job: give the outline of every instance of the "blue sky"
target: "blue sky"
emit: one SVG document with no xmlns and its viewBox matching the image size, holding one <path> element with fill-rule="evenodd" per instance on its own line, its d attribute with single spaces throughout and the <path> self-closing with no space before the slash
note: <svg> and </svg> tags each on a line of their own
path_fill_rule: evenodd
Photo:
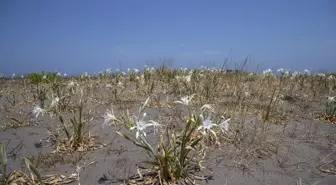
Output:
<svg viewBox="0 0 336 185">
<path fill-rule="evenodd" d="M 69 73 L 90 72 L 95 72 L 108 68 L 114 68 L 140 67 L 146 64 L 158 65 L 163 61 L 173 61 L 174 66 L 198 67 L 202 65 L 210 65 L 216 63 L 219 67 L 228 55 L 231 62 L 238 62 L 249 56 L 254 64 L 262 63 L 264 67 L 281 67 L 302 70 L 306 68 L 313 70 L 336 70 L 336 1 L 332 0 L 234 0 L 230 1 L 218 0 L 81 0 L 0 0 L 0 72 L 4 74 L 37 72 L 42 70 L 49 71 L 60 71 Z"/>
</svg>

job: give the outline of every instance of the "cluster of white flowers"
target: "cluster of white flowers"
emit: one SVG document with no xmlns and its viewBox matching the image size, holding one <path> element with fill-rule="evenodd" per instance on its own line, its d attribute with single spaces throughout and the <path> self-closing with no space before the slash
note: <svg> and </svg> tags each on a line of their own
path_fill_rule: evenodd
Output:
<svg viewBox="0 0 336 185">
<path fill-rule="evenodd" d="M 151 68 L 146 65 L 144 67 L 144 71 L 152 73 L 153 72 L 155 72 L 155 68 L 153 67 L 151 67 Z"/>
<path fill-rule="evenodd" d="M 202 134 L 205 135 L 206 135 L 206 131 L 209 131 L 211 133 L 216 137 L 217 137 L 215 131 L 211 128 L 214 127 L 219 126 L 222 132 L 224 133 L 228 131 L 229 127 L 229 123 L 230 119 L 226 119 L 223 117 L 222 116 L 222 120 L 220 124 L 216 124 L 210 119 L 211 117 L 209 113 L 209 115 L 205 120 L 203 116 L 204 115 L 200 115 L 201 121 L 202 121 L 202 125 L 198 127 L 197 131 L 202 129 Z"/>
<path fill-rule="evenodd" d="M 128 68 L 127 71 L 129 73 L 139 73 L 139 69 L 136 68 L 132 69 Z"/>
<path fill-rule="evenodd" d="M 281 74 L 280 75 L 285 77 L 289 76 L 289 72 L 291 71 L 281 68 L 280 67 L 277 71 Z"/>
<path fill-rule="evenodd" d="M 178 76 L 180 75 L 175 76 L 175 79 L 179 81 L 184 81 L 188 83 L 191 82 L 191 81 L 193 70 L 191 70 L 187 73 L 189 74 L 185 76 Z"/>
<path fill-rule="evenodd" d="M 154 131 L 154 135 L 156 133 L 158 129 L 158 128 L 162 126 L 157 122 L 152 120 L 146 121 L 145 120 L 147 113 L 143 113 L 142 117 L 138 117 L 134 115 L 132 115 L 133 123 L 135 124 L 129 129 L 132 130 L 136 130 L 136 139 L 137 139 L 141 136 L 146 137 L 146 129 L 150 127 L 153 127 Z M 199 131 L 205 136 L 208 131 L 216 137 L 218 136 L 216 134 L 212 127 L 219 127 L 222 132 L 224 133 L 228 131 L 229 129 L 229 123 L 230 119 L 225 119 L 223 116 L 221 122 L 218 124 L 214 123 L 211 119 L 210 113 L 209 115 L 205 120 L 202 114 L 198 117 L 201 119 L 201 125 L 196 129 Z M 104 120 L 102 127 L 103 127 L 108 124 L 113 123 L 120 121 L 115 115 L 112 108 L 111 110 L 107 110 L 103 116 Z M 179 103 L 185 105 L 189 105 L 191 100 L 193 96 L 183 96 L 180 101 L 176 101 L 174 102 Z M 202 106 L 201 110 L 210 110 L 210 112 L 214 112 L 213 107 L 212 109 L 211 105 L 205 104 L 207 105 Z"/>
<path fill-rule="evenodd" d="M 265 76 L 273 76 L 274 74 L 273 75 L 273 70 L 271 69 L 266 69 L 268 70 L 264 70 L 263 73 Z"/>
<path fill-rule="evenodd" d="M 105 70 L 106 75 L 107 74 L 111 74 L 112 72 L 111 73 L 111 68 L 109 68 Z"/>
<path fill-rule="evenodd" d="M 317 73 L 316 75 L 321 77 L 325 77 L 326 75 L 323 73 Z"/>
<path fill-rule="evenodd" d="M 294 78 L 300 75 L 300 72 L 294 71 L 291 76 L 293 78 Z"/>
<path fill-rule="evenodd" d="M 304 75 L 308 75 L 307 76 L 311 75 L 311 72 L 307 69 L 304 70 Z"/>
<path fill-rule="evenodd" d="M 88 72 L 84 72 L 83 75 L 82 73 L 80 77 L 83 78 L 90 78 L 90 74 Z"/>
</svg>

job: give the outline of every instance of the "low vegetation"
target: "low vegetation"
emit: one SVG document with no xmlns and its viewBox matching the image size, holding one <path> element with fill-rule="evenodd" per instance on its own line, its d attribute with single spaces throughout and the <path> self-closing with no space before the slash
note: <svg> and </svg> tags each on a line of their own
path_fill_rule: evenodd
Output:
<svg viewBox="0 0 336 185">
<path fill-rule="evenodd" d="M 137 166 L 127 178 L 114 180 L 104 175 L 96 183 L 143 184 L 197 184 L 209 182 L 215 178 L 214 166 L 208 165 L 213 159 L 211 156 L 216 155 L 216 164 L 220 163 L 219 157 L 224 155 L 226 151 L 235 151 L 230 163 L 236 168 L 244 171 L 252 167 L 256 160 L 275 158 L 282 167 L 286 160 L 281 154 L 288 149 L 288 138 L 301 138 L 306 141 L 317 142 L 317 132 L 301 130 L 293 124 L 293 120 L 308 120 L 330 125 L 336 124 L 336 77 L 332 74 L 311 74 L 307 69 L 303 72 L 293 72 L 283 69 L 250 72 L 244 71 L 245 62 L 238 70 L 230 70 L 202 67 L 198 69 L 171 69 L 165 66 L 157 68 L 129 69 L 125 72 L 119 71 L 113 72 L 109 69 L 92 75 L 84 73 L 80 76 L 65 76 L 55 73 L 34 73 L 24 77 L 1 78 L 1 135 L 20 128 L 38 128 L 48 124 L 47 138 L 41 138 L 34 146 L 39 149 L 46 141 L 52 148 L 52 153 L 59 156 L 80 155 L 80 159 L 96 151 L 107 150 L 109 141 L 104 139 L 106 135 L 114 135 L 121 142 L 127 143 L 129 147 L 147 155 L 145 159 L 136 161 Z M 20 145 L 12 146 L 9 154 L 6 148 L 7 139 L 1 136 L 1 183 L 6 184 L 61 184 L 76 183 L 87 184 L 80 179 L 80 171 L 96 163 L 96 159 L 92 158 L 94 162 L 81 166 L 77 164 L 82 160 L 75 160 L 73 172 L 67 176 L 64 171 L 54 175 L 39 173 L 44 170 L 41 160 L 36 166 L 30 155 L 19 159 L 13 159 L 14 153 Z M 322 173 L 335 174 L 335 167 L 326 167 L 325 165 L 335 164 L 334 153 L 329 153 L 317 168 Z M 332 151 L 336 150 L 336 137 L 334 133 L 324 133 L 323 137 Z M 26 168 L 9 170 L 10 161 L 22 160 Z M 113 131 L 106 134 L 96 130 L 112 129 Z M 40 156 L 52 156 L 44 153 L 39 153 Z M 48 166 L 54 164 L 48 161 Z M 123 153 L 122 149 L 118 153 Z"/>
</svg>

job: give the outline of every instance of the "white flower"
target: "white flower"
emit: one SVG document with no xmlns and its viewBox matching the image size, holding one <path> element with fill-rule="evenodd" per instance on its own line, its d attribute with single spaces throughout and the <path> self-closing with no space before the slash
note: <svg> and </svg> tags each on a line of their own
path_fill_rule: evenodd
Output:
<svg viewBox="0 0 336 185">
<path fill-rule="evenodd" d="M 108 88 L 112 88 L 112 85 L 110 84 L 106 84 L 106 86 L 104 87 Z"/>
<path fill-rule="evenodd" d="M 51 103 L 51 107 L 53 107 L 58 104 L 59 100 L 59 97 L 55 97 L 52 101 Z"/>
<path fill-rule="evenodd" d="M 213 107 L 209 104 L 206 104 L 202 106 L 201 109 L 201 110 L 205 111 L 203 110 L 209 110 L 210 112 L 214 112 L 215 111 Z"/>
<path fill-rule="evenodd" d="M 202 129 L 202 134 L 205 135 L 206 135 L 206 130 L 210 131 L 215 137 L 217 137 L 215 132 L 212 129 L 213 126 L 217 126 L 217 125 L 213 123 L 210 119 L 210 114 L 207 119 L 204 119 L 202 115 L 200 115 L 200 117 L 202 120 L 202 125 L 198 127 L 197 131 L 198 130 Z"/>
<path fill-rule="evenodd" d="M 102 127 L 105 127 L 103 126 L 111 122 L 112 120 L 112 122 L 117 121 L 117 119 L 114 114 L 113 109 L 109 110 L 107 110 L 104 115 L 103 117 L 104 119 L 104 123 L 103 121 Z"/>
<path fill-rule="evenodd" d="M 70 81 L 68 85 L 70 87 L 74 87 L 72 86 L 79 85 L 73 81 Z"/>
<path fill-rule="evenodd" d="M 225 119 L 223 116 L 222 119 L 223 120 L 219 125 L 222 132 L 228 131 L 229 125 L 229 123 L 228 122 L 232 119 Z"/>
<path fill-rule="evenodd" d="M 65 77 L 68 75 L 65 73 L 62 75 Z"/>
<path fill-rule="evenodd" d="M 24 78 L 23 74 L 22 76 L 21 74 L 21 78 Z"/>
<path fill-rule="evenodd" d="M 331 97 L 333 96 L 327 96 L 327 102 L 330 103 L 336 102 L 335 97 L 336 99 L 336 96 Z"/>
<path fill-rule="evenodd" d="M 325 77 L 326 75 L 323 73 L 317 73 L 316 75 L 321 77 Z"/>
<path fill-rule="evenodd" d="M 247 91 L 245 91 L 244 94 L 245 97 L 249 98 L 251 95 L 251 93 Z"/>
<path fill-rule="evenodd" d="M 186 82 L 190 82 L 191 80 L 192 74 L 190 74 L 186 76 L 185 79 Z"/>
<path fill-rule="evenodd" d="M 328 78 L 328 80 L 333 80 L 334 79 L 333 75 L 330 75 Z"/>
<path fill-rule="evenodd" d="M 133 114 L 133 118 L 135 125 L 136 126 L 131 127 L 130 130 L 136 129 L 137 130 L 136 133 L 136 139 L 138 139 L 139 135 L 144 135 L 142 136 L 146 137 L 146 134 L 145 129 L 149 126 L 151 126 L 151 124 L 147 124 L 143 119 L 145 118 L 146 114 L 145 112 L 143 115 L 143 118 L 139 119 L 134 115 Z"/>
<path fill-rule="evenodd" d="M 39 115 L 40 114 L 44 115 L 45 110 L 40 107 L 41 106 L 36 105 L 36 107 L 35 105 L 32 112 L 34 112 L 32 113 L 36 115 L 36 119 Z"/>
<path fill-rule="evenodd" d="M 46 75 L 43 75 L 43 79 L 46 79 Z"/>
<path fill-rule="evenodd" d="M 295 71 L 292 73 L 292 77 L 294 78 L 300 74 L 299 72 Z"/>
<path fill-rule="evenodd" d="M 117 87 L 123 87 L 123 84 L 120 80 L 117 85 Z"/>
<path fill-rule="evenodd" d="M 174 101 L 175 103 L 179 103 L 185 105 L 189 105 L 189 104 L 191 101 L 193 97 L 194 96 L 183 96 L 185 97 L 181 97 L 181 101 Z"/>
<path fill-rule="evenodd" d="M 150 120 L 149 123 L 152 124 L 152 125 L 154 129 L 154 136 L 158 130 L 158 127 L 162 126 L 159 124 L 159 123 L 152 120 Z"/>
<path fill-rule="evenodd" d="M 268 70 L 264 70 L 263 73 L 265 75 L 273 75 L 273 73 L 272 69 L 266 69 Z"/>
<path fill-rule="evenodd" d="M 57 76 L 61 76 L 61 73 L 59 72 L 58 71 Z"/>
<path fill-rule="evenodd" d="M 310 75 L 312 73 L 307 69 L 305 69 L 304 72 L 306 75 Z"/>
<path fill-rule="evenodd" d="M 136 126 L 131 127 L 130 130 L 134 130 L 134 129 L 138 130 L 136 132 L 136 138 L 137 140 L 140 135 L 141 135 L 145 137 L 146 137 L 146 134 L 145 129 L 150 126 L 153 126 L 154 128 L 154 134 L 156 129 L 157 131 L 157 127 L 161 125 L 160 124 L 156 122 L 151 120 L 147 122 L 144 121 L 145 116 L 146 118 L 146 113 L 143 113 L 143 117 L 140 119 L 139 119 L 134 115 L 133 114 L 133 118 L 135 125 Z"/>
</svg>

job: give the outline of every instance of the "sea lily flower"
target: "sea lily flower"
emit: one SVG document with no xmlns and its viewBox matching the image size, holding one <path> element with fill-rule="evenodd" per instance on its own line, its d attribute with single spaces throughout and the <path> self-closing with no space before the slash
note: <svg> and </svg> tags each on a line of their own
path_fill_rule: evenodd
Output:
<svg viewBox="0 0 336 185">
<path fill-rule="evenodd" d="M 304 74 L 309 75 L 312 73 L 307 69 L 305 69 L 304 72 Z"/>
<path fill-rule="evenodd" d="M 34 115 L 35 113 L 36 119 L 39 115 L 40 114 L 44 115 L 45 110 L 40 107 L 41 106 L 36 105 L 35 107 L 34 105 L 33 111 L 32 111 Z"/>
<path fill-rule="evenodd" d="M 335 97 L 336 99 L 336 96 L 331 97 L 333 96 L 327 96 L 327 102 L 330 103 L 336 102 Z"/>
<path fill-rule="evenodd" d="M 146 134 L 145 129 L 150 126 L 153 126 L 155 128 L 160 125 L 160 124 L 154 121 L 149 121 L 148 123 L 144 121 L 144 117 L 145 118 L 147 114 L 145 113 L 144 113 L 141 119 L 138 119 L 134 114 L 133 117 L 133 121 L 134 119 L 135 126 L 131 127 L 130 130 L 134 130 L 134 129 L 138 130 L 136 132 L 136 139 L 138 139 L 141 135 L 145 137 L 146 137 Z"/>
<path fill-rule="evenodd" d="M 55 97 L 52 101 L 51 103 L 51 107 L 53 107 L 58 104 L 59 100 L 59 97 Z"/>
<path fill-rule="evenodd" d="M 117 84 L 117 87 L 123 87 L 123 84 L 120 80 Z"/>
<path fill-rule="evenodd" d="M 293 79 L 294 78 L 297 77 L 300 73 L 296 71 L 295 70 L 292 74 Z"/>
<path fill-rule="evenodd" d="M 264 70 L 263 73 L 265 75 L 273 75 L 273 73 L 272 69 L 266 69 L 268 70 Z"/>
<path fill-rule="evenodd" d="M 106 86 L 105 87 L 110 89 L 111 87 L 112 89 L 112 85 L 110 84 L 106 84 Z"/>
<path fill-rule="evenodd" d="M 223 116 L 222 119 L 223 121 L 219 124 L 220 128 L 223 133 L 226 131 L 228 131 L 229 125 L 228 121 L 229 122 L 231 119 L 225 119 Z"/>
<path fill-rule="evenodd" d="M 103 115 L 104 121 L 102 125 L 102 128 L 104 128 L 104 126 L 112 121 L 113 122 L 119 120 L 115 117 L 113 109 L 109 110 L 107 110 L 104 115 L 104 117 Z"/>
<path fill-rule="evenodd" d="M 155 135 L 157 131 L 158 133 L 158 127 L 162 127 L 161 126 L 159 123 L 152 120 L 150 120 L 149 123 L 152 124 L 152 125 L 154 129 L 154 135 Z"/>
<path fill-rule="evenodd" d="M 73 81 L 70 81 L 68 85 L 70 87 L 72 87 L 78 85 L 78 84 Z"/>
<path fill-rule="evenodd" d="M 215 112 L 214 108 L 209 104 L 206 104 L 202 106 L 201 109 L 201 110 L 205 111 L 203 110 L 209 110 L 211 112 Z"/>
<path fill-rule="evenodd" d="M 191 101 L 193 97 L 193 95 L 191 96 L 187 96 L 181 97 L 181 100 L 179 101 L 174 101 L 174 103 L 179 103 L 185 105 L 189 105 L 189 104 Z"/>
<path fill-rule="evenodd" d="M 186 76 L 185 79 L 186 82 L 190 82 L 191 80 L 192 74 L 190 74 Z"/>
<path fill-rule="evenodd" d="M 202 121 L 202 125 L 198 127 L 197 131 L 198 130 L 202 129 L 202 134 L 205 135 L 206 135 L 206 131 L 208 130 L 209 131 L 216 137 L 217 137 L 215 132 L 212 129 L 213 126 L 218 126 L 212 122 L 214 121 L 211 121 L 210 116 L 210 114 L 207 119 L 204 119 L 204 118 L 201 114 L 200 117 Z"/>
<path fill-rule="evenodd" d="M 317 73 L 316 75 L 321 77 L 325 77 L 326 75 L 323 73 Z"/>
</svg>

